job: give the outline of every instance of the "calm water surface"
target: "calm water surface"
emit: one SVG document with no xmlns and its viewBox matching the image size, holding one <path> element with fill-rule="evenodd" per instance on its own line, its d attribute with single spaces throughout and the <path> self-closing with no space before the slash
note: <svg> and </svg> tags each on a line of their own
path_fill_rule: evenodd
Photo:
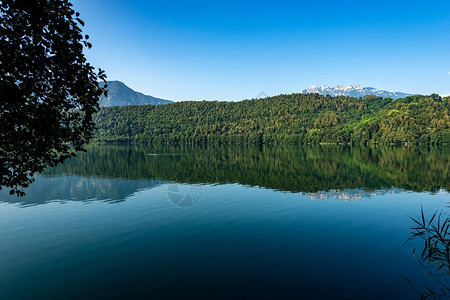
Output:
<svg viewBox="0 0 450 300">
<path fill-rule="evenodd" d="M 0 299 L 166 299 L 170 298 L 183 299 L 418 299 L 417 295 L 405 279 L 406 276 L 420 288 L 434 284 L 423 278 L 424 270 L 412 255 L 412 249 L 422 244 L 416 242 L 404 244 L 413 225 L 410 217 L 418 214 L 422 206 L 427 215 L 438 209 L 446 210 L 450 199 L 450 149 L 305 147 L 301 148 L 244 148 L 226 147 L 210 148 L 131 146 L 119 145 L 93 146 L 86 152 L 56 168 L 46 170 L 28 190 L 25 198 L 10 197 L 6 191 L 0 191 Z"/>
</svg>

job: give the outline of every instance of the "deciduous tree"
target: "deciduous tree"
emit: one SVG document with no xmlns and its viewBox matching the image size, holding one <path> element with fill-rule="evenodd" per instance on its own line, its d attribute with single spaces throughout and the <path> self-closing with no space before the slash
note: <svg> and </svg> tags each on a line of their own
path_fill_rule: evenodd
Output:
<svg viewBox="0 0 450 300">
<path fill-rule="evenodd" d="M 23 195 L 22 188 L 28 186 L 33 180 L 34 173 L 39 172 L 49 166 L 53 166 L 83 150 L 83 146 L 91 139 L 94 128 L 92 117 L 98 108 L 98 100 L 101 94 L 106 94 L 105 88 L 99 86 L 98 80 L 105 80 L 106 76 L 102 70 L 96 71 L 92 65 L 87 62 L 83 50 L 92 46 L 88 41 L 88 35 L 83 36 L 81 28 L 84 24 L 67 0 L 9 0 L 0 2 L 0 186 L 11 188 L 11 194 Z"/>
</svg>

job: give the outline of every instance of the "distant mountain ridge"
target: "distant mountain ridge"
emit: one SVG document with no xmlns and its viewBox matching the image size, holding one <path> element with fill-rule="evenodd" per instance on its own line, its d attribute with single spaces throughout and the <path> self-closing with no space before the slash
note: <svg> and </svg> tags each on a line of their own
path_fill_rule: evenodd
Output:
<svg viewBox="0 0 450 300">
<path fill-rule="evenodd" d="M 360 85 L 339 85 L 334 87 L 313 85 L 308 89 L 303 90 L 302 94 L 317 93 L 323 95 L 339 96 L 362 97 L 366 95 L 373 95 L 388 98 L 397 99 L 402 98 L 413 95 L 409 94 L 400 92 L 391 92 L 370 87 L 363 87 Z"/>
<path fill-rule="evenodd" d="M 102 107 L 118 106 L 135 105 L 147 105 L 145 104 L 158 105 L 172 103 L 172 101 L 158 98 L 140 93 L 133 90 L 127 86 L 123 82 L 117 81 L 107 81 L 108 88 L 108 93 L 107 97 L 102 95 L 99 100 L 99 105 Z M 104 86 L 104 82 L 100 82 L 100 86 Z"/>
</svg>

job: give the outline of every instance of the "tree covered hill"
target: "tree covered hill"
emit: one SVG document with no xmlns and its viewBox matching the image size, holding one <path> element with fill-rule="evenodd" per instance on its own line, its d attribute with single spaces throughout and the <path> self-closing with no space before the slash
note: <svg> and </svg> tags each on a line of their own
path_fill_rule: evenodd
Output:
<svg viewBox="0 0 450 300">
<path fill-rule="evenodd" d="M 95 141 L 106 142 L 128 142 L 190 144 L 202 143 L 215 144 L 308 144 L 329 143 L 386 144 L 417 143 L 450 144 L 450 97 L 444 98 L 434 94 L 430 96 L 412 96 L 396 100 L 373 96 L 362 98 L 355 98 L 343 96 L 334 97 L 315 94 L 291 94 L 259 99 L 246 100 L 238 102 L 196 101 L 180 102 L 157 106 L 149 105 L 101 108 L 95 117 L 98 129 Z"/>
</svg>

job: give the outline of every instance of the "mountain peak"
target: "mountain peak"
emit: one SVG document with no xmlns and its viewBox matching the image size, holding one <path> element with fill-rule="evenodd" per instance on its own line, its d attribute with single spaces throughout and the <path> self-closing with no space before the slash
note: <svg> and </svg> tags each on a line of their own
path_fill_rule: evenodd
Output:
<svg viewBox="0 0 450 300">
<path fill-rule="evenodd" d="M 361 90 L 362 88 L 362 86 L 360 85 L 339 85 L 335 87 L 334 88 L 334 89 L 339 90 L 345 90 L 343 91 L 352 90 Z"/>
<path fill-rule="evenodd" d="M 107 81 L 108 88 L 108 94 L 106 98 L 103 94 L 99 100 L 99 105 L 102 107 L 115 106 L 138 105 L 144 105 L 148 104 L 155 105 L 167 104 L 173 101 L 158 98 L 140 93 L 135 91 L 127 86 L 121 81 Z M 104 86 L 104 82 L 100 82 L 100 86 Z"/>
<path fill-rule="evenodd" d="M 400 92 L 391 92 L 383 90 L 379 90 L 375 88 L 371 87 L 363 87 L 359 84 L 351 85 L 346 85 L 338 85 L 331 88 L 325 85 L 321 86 L 313 85 L 308 89 L 303 90 L 303 94 L 312 93 L 317 93 L 322 95 L 341 96 L 362 97 L 366 95 L 373 95 L 387 98 L 388 97 L 394 99 L 403 98 L 412 95 Z"/>
</svg>

